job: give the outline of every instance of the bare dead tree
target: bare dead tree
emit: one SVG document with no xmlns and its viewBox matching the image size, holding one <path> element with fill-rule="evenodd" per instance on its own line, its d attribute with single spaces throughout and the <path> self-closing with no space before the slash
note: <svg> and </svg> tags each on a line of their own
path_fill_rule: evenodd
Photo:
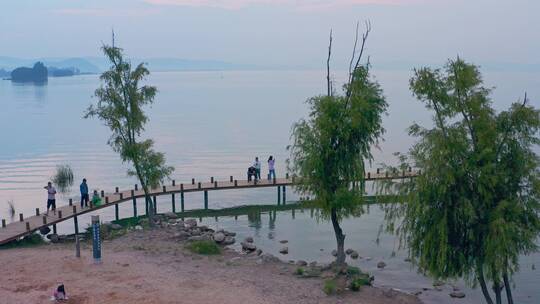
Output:
<svg viewBox="0 0 540 304">
<path fill-rule="evenodd" d="M 353 54 L 351 58 L 349 69 L 349 75 L 346 95 L 347 99 L 350 97 L 352 88 L 353 87 L 349 85 L 354 82 L 354 71 L 359 67 L 363 54 L 367 40 L 371 31 L 371 23 L 369 20 L 365 22 L 365 27 L 366 27 L 365 31 L 362 35 L 362 40 L 358 56 L 356 56 L 356 52 L 358 39 L 358 22 L 357 24 L 355 42 L 353 49 Z"/>
<path fill-rule="evenodd" d="M 332 41 L 332 29 L 330 30 L 329 41 L 328 53 L 327 62 L 327 95 L 330 96 L 332 95 L 332 85 L 330 75 L 330 61 L 331 57 Z"/>
</svg>

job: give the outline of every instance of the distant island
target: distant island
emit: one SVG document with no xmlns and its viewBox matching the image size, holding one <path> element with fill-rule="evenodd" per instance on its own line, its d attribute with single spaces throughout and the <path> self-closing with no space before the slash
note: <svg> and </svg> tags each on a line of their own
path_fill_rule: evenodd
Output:
<svg viewBox="0 0 540 304">
<path fill-rule="evenodd" d="M 11 73 L 11 80 L 14 82 L 27 82 L 42 83 L 47 82 L 48 78 L 48 70 L 42 62 L 36 62 L 32 68 L 25 67 L 21 67 L 14 69 Z"/>
</svg>

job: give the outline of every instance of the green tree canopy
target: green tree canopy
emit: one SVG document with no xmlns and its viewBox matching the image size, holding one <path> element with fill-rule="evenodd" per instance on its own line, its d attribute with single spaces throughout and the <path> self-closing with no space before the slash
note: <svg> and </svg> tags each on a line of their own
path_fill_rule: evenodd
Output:
<svg viewBox="0 0 540 304">
<path fill-rule="evenodd" d="M 104 46 L 103 50 L 111 65 L 110 69 L 101 75 L 102 86 L 95 91 L 95 96 L 99 99 L 96 105 L 90 105 L 85 114 L 85 118 L 97 117 L 112 131 L 108 143 L 121 157 L 122 161 L 131 163 L 133 167 L 127 173 L 138 178 L 145 193 L 146 201 L 149 207 L 149 214 L 151 218 L 156 209 L 149 195 L 149 189 L 156 187 L 171 174 L 174 168 L 166 165 L 164 154 L 153 150 L 153 141 L 149 139 L 143 140 L 141 136 L 148 119 L 143 107 L 152 104 L 157 91 L 156 87 L 147 85 L 139 85 L 149 73 L 143 62 L 132 69 L 131 63 L 123 58 L 122 49 L 112 46 Z"/>
<path fill-rule="evenodd" d="M 443 70 L 426 68 L 417 69 L 410 82 L 411 91 L 433 114 L 433 127 L 423 127 L 414 123 L 409 129 L 410 134 L 418 139 L 407 155 L 400 155 L 402 170 L 411 163 L 422 171 L 419 177 L 399 183 L 384 183 L 380 189 L 380 193 L 396 192 L 402 195 L 403 204 L 388 205 L 389 227 L 400 235 L 420 268 L 437 278 L 464 278 L 474 285 L 479 282 L 487 302 L 493 303 L 486 281 L 492 282 L 497 303 L 501 303 L 501 289 L 505 286 L 508 302 L 512 303 L 510 280 L 513 273 L 519 269 L 519 255 L 537 250 L 536 240 L 540 232 L 540 183 L 539 158 L 532 149 L 539 144 L 540 112 L 528 104 L 526 98 L 521 103 L 514 103 L 508 110 L 496 113 L 489 98 L 490 90 L 484 87 L 478 67 L 459 59 L 449 61 Z"/>
</svg>

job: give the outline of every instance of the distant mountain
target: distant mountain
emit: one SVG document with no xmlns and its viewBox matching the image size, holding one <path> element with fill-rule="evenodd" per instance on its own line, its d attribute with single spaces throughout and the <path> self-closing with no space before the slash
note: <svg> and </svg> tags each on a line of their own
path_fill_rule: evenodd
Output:
<svg viewBox="0 0 540 304">
<path fill-rule="evenodd" d="M 73 68 L 78 69 L 80 73 L 87 74 L 91 74 L 100 73 L 102 70 L 88 61 L 82 58 L 52 58 L 30 59 L 23 59 L 19 58 L 11 57 L 0 56 L 0 69 L 4 69 L 9 71 L 17 68 L 23 66 L 31 66 L 34 62 L 39 61 L 45 65 L 50 67 L 54 67 L 62 69 L 68 69 Z"/>
<path fill-rule="evenodd" d="M 0 78 L 3 78 L 10 77 L 10 72 L 4 69 L 0 69 Z"/>
<path fill-rule="evenodd" d="M 42 83 L 47 82 L 48 76 L 48 70 L 42 62 L 36 62 L 32 68 L 25 67 L 21 67 L 14 69 L 11 73 L 11 80 L 14 82 L 29 82 Z"/>
</svg>

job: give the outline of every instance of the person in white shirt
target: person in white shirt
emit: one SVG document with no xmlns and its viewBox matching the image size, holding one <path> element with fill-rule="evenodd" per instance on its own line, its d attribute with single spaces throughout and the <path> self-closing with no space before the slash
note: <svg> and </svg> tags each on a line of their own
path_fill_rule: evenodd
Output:
<svg viewBox="0 0 540 304">
<path fill-rule="evenodd" d="M 261 164 L 258 158 L 257 156 L 255 159 L 255 163 L 253 164 L 253 168 L 254 167 L 256 171 L 256 176 L 255 178 L 256 180 L 260 180 L 260 178 Z"/>
<path fill-rule="evenodd" d="M 46 215 L 48 215 L 49 209 L 52 208 L 53 213 L 56 214 L 55 209 L 56 211 L 56 203 L 55 196 L 57 192 L 55 188 L 53 187 L 51 182 L 48 182 L 48 185 L 43 188 L 46 189 L 48 194 L 47 205 L 47 210 Z"/>
<path fill-rule="evenodd" d="M 268 179 L 270 180 L 274 178 L 274 179 L 276 178 L 274 166 L 275 164 L 275 158 L 274 160 L 273 156 L 270 156 L 268 160 L 268 168 L 269 172 L 268 175 Z"/>
</svg>

